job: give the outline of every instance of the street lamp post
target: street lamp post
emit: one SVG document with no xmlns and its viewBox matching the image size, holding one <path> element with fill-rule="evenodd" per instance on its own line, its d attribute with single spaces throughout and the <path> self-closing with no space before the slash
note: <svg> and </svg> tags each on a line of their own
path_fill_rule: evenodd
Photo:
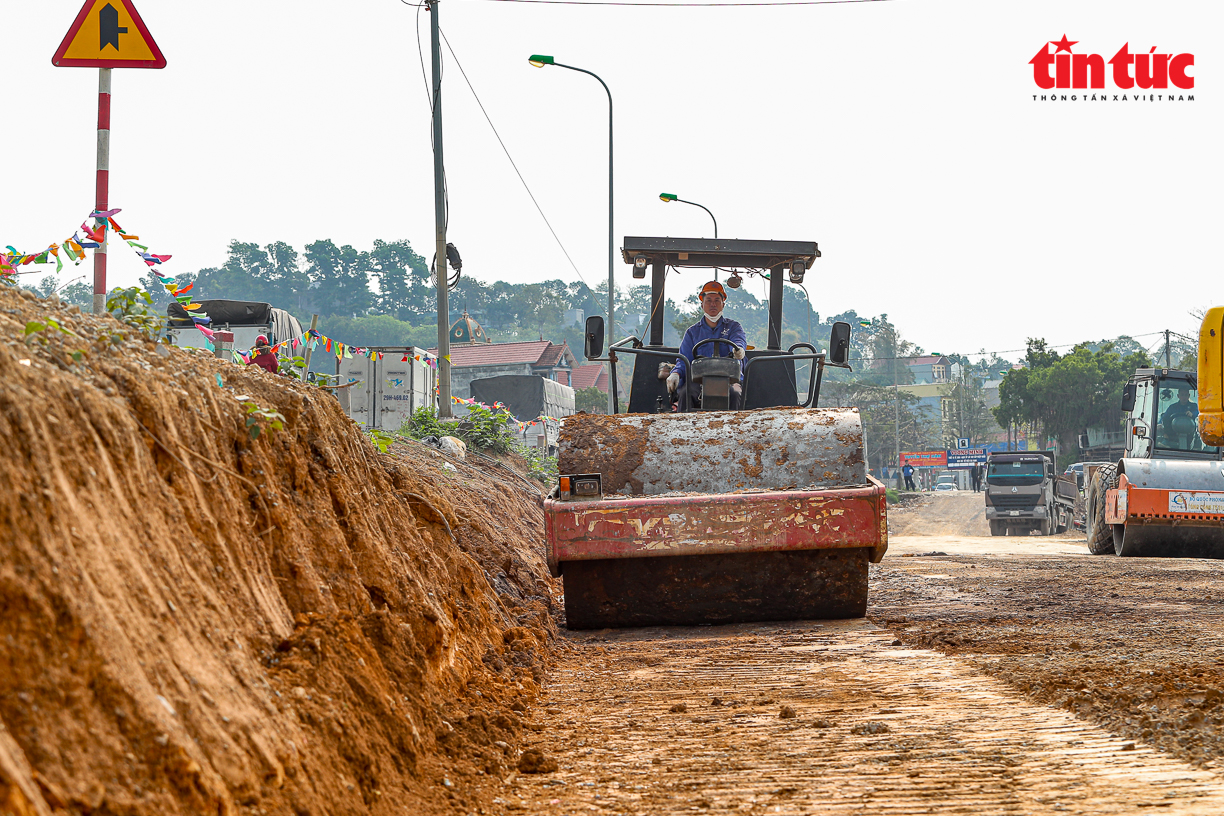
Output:
<svg viewBox="0 0 1224 816">
<path fill-rule="evenodd" d="M 667 193 L 660 193 L 659 198 L 666 203 L 674 202 L 684 203 L 699 207 L 707 212 L 710 216 L 713 222 L 714 228 L 714 238 L 717 239 L 718 235 L 718 230 L 716 218 L 710 210 L 703 205 L 695 202 L 679 199 L 676 195 Z"/>
<path fill-rule="evenodd" d="M 608 336 L 614 343 L 616 339 L 615 330 L 614 303 L 615 294 L 614 273 L 615 244 L 613 222 L 613 103 L 610 91 L 604 81 L 591 71 L 556 62 L 552 56 L 542 55 L 532 55 L 528 60 L 532 66 L 541 68 L 547 65 L 565 68 L 592 76 L 602 85 L 608 97 L 609 107 L 609 134 L 608 151 L 609 155 L 608 210 Z M 614 413 L 613 389 L 615 385 L 609 381 L 608 402 L 608 414 Z"/>
</svg>

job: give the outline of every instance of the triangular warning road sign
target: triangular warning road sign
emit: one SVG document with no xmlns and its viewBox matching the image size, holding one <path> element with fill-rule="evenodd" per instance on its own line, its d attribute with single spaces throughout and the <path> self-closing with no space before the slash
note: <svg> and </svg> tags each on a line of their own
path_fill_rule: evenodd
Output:
<svg viewBox="0 0 1224 816">
<path fill-rule="evenodd" d="M 167 62 L 141 19 L 131 0 L 87 0 L 51 60 L 54 65 L 62 67 L 164 68 Z"/>
</svg>

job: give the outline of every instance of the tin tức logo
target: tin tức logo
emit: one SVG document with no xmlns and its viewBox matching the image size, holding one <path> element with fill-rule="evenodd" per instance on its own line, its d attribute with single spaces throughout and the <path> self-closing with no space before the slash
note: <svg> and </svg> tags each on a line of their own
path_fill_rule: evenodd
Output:
<svg viewBox="0 0 1224 816">
<path fill-rule="evenodd" d="M 1065 33 L 1060 40 L 1046 42 L 1028 64 L 1033 66 L 1033 81 L 1042 91 L 1085 91 L 1080 94 L 1034 94 L 1034 100 L 1065 99 L 1092 101 L 1146 99 L 1176 101 L 1193 101 L 1194 96 L 1177 92 L 1195 89 L 1195 79 L 1191 72 L 1196 58 L 1192 53 L 1158 53 L 1155 45 L 1146 52 L 1131 52 L 1129 43 L 1124 43 L 1109 60 L 1096 53 L 1074 53 L 1072 49 L 1080 41 L 1069 41 Z M 1109 89 L 1116 89 L 1121 93 L 1111 93 Z"/>
</svg>

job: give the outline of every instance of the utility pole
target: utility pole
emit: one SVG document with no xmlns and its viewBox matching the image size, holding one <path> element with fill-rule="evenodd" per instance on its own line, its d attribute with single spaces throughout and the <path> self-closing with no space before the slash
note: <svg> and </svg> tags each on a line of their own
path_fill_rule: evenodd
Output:
<svg viewBox="0 0 1224 816">
<path fill-rule="evenodd" d="M 965 365 L 960 363 L 961 375 L 961 382 L 958 391 L 958 438 L 964 438 L 968 435 L 965 433 L 964 412 L 965 367 Z"/>
<path fill-rule="evenodd" d="M 428 0 L 431 26 L 432 72 L 433 76 L 431 105 L 433 118 L 433 138 L 436 230 L 435 267 L 437 287 L 439 418 L 448 418 L 452 417 L 450 344 L 449 337 L 448 276 L 446 245 L 446 204 L 443 153 L 442 105 L 441 92 L 441 60 L 439 30 L 439 0 Z"/>
<path fill-rule="evenodd" d="M 892 374 L 894 389 L 894 406 L 895 410 L 894 435 L 895 460 L 900 467 L 899 440 L 899 392 L 896 367 L 898 362 L 897 355 L 897 344 L 896 340 L 895 327 L 891 328 L 891 334 L 893 354 L 892 367 Z"/>
</svg>

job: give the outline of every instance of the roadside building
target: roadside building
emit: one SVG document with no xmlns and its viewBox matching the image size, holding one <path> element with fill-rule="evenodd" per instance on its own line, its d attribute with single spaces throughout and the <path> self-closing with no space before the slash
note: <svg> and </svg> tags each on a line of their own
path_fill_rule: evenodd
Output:
<svg viewBox="0 0 1224 816">
<path fill-rule="evenodd" d="M 476 320 L 466 313 L 450 327 L 451 349 L 451 392 L 454 397 L 465 399 L 471 398 L 470 384 L 472 380 L 508 375 L 536 375 L 573 388 L 573 373 L 578 364 L 578 360 L 566 343 L 556 344 L 546 340 L 506 343 L 494 343 Z M 430 349 L 431 354 L 437 354 L 437 349 Z"/>
<path fill-rule="evenodd" d="M 576 367 L 572 373 L 572 385 L 576 391 L 588 388 L 595 387 L 606 394 L 609 388 L 609 382 L 608 373 L 604 363 L 588 363 Z"/>
<path fill-rule="evenodd" d="M 913 376 L 913 384 L 919 384 L 948 383 L 953 381 L 957 373 L 954 369 L 958 368 L 946 356 L 938 355 L 928 355 L 910 358 L 906 362 L 906 368 Z"/>
</svg>

